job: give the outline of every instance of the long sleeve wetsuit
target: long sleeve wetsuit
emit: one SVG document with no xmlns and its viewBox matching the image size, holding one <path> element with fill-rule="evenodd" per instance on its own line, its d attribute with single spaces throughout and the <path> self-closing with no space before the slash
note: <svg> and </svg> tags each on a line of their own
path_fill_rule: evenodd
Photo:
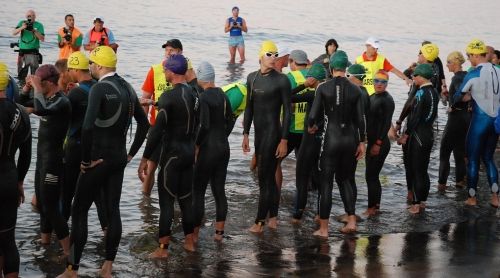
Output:
<svg viewBox="0 0 500 278">
<path fill-rule="evenodd" d="M 22 107 L 5 98 L 0 98 L 0 140 L 0 234 L 0 253 L 3 259 L 3 275 L 19 272 L 20 257 L 15 240 L 15 230 L 17 218 L 17 212 L 20 193 L 17 184 L 25 179 L 31 160 L 31 134 L 30 121 L 29 117 Z M 19 153 L 17 164 L 15 160 L 16 152 L 19 148 Z"/>
<path fill-rule="evenodd" d="M 376 92 L 370 96 L 370 108 L 367 117 L 367 137 L 368 141 L 366 159 L 365 157 L 366 166 L 365 175 L 368 188 L 368 207 L 371 208 L 375 207 L 379 209 L 381 197 L 381 184 L 379 179 L 379 175 L 390 149 L 390 142 L 387 135 L 390 128 L 395 107 L 394 101 L 391 95 L 387 92 L 378 93 Z M 380 146 L 380 151 L 378 155 L 372 156 L 370 153 L 371 148 L 376 144 Z"/>
<path fill-rule="evenodd" d="M 365 141 L 365 127 L 361 97 L 361 91 L 359 87 L 353 84 L 345 77 L 334 77 L 333 79 L 319 85 L 316 91 L 316 95 L 308 119 L 308 126 L 311 127 L 316 124 L 321 114 L 324 113 L 324 119 L 325 131 L 322 140 L 320 159 L 320 219 L 328 219 L 330 214 L 332 203 L 332 193 L 333 181 L 334 175 L 339 187 L 341 196 L 345 210 L 348 215 L 355 215 L 355 205 L 357 194 L 355 185 L 350 182 L 356 167 L 356 151 L 359 143 Z"/>
<path fill-rule="evenodd" d="M 407 180 L 410 188 L 414 195 L 413 204 L 418 204 L 423 201 L 427 200 L 430 187 L 430 183 L 428 171 L 429 160 L 434 138 L 432 126 L 437 115 L 437 110 L 439 99 L 439 95 L 432 85 L 432 83 L 428 83 L 423 85 L 417 90 L 408 120 L 406 132 L 409 136 L 406 143 L 407 150 L 404 161 L 406 170 Z"/>
<path fill-rule="evenodd" d="M 195 134 L 196 122 L 199 112 L 199 101 L 195 90 L 186 84 L 176 84 L 168 93 L 162 94 L 159 100 L 159 110 L 155 124 L 151 130 L 149 135 L 143 157 L 149 159 L 159 143 L 163 145 L 159 163 L 160 170 L 158 174 L 158 190 L 160 210 L 159 227 L 159 238 L 171 235 L 171 228 L 174 212 L 174 203 L 177 199 L 182 213 L 182 224 L 185 235 L 193 233 L 194 225 L 193 198 L 192 194 L 193 170 L 195 147 Z"/>
<path fill-rule="evenodd" d="M 255 132 L 255 154 L 257 158 L 258 177 L 260 194 L 257 215 L 255 222 L 257 224 L 263 224 L 269 212 L 269 217 L 276 217 L 278 213 L 279 203 L 279 193 L 276 183 L 275 176 L 278 160 L 275 154 L 281 139 L 287 139 L 288 137 L 291 116 L 290 87 L 290 83 L 286 75 L 277 72 L 273 69 L 269 73 L 263 74 L 259 71 L 250 73 L 247 78 L 247 100 L 244 117 L 244 134 L 249 134 L 250 128 L 253 121 Z M 282 110 L 284 115 L 281 123 L 280 116 Z"/>
<path fill-rule="evenodd" d="M 228 207 L 225 191 L 225 185 L 227 170 L 230 154 L 228 137 L 234 125 L 234 119 L 228 97 L 224 93 L 220 88 L 210 88 L 200 94 L 200 125 L 195 145 L 199 146 L 199 151 L 194 170 L 194 176 L 193 189 L 194 193 L 193 204 L 195 212 L 195 226 L 200 226 L 205 210 L 205 194 L 208 183 L 210 183 L 216 206 L 216 222 L 225 221 L 227 213 Z"/>
<path fill-rule="evenodd" d="M 449 161 L 452 150 L 453 151 L 455 163 L 455 182 L 459 183 L 464 181 L 466 176 L 465 155 L 465 142 L 467 133 L 470 123 L 471 114 L 469 110 L 469 102 L 463 102 L 453 103 L 453 96 L 458 90 L 465 77 L 466 73 L 465 71 L 459 71 L 453 77 L 449 89 L 448 100 L 450 104 L 451 110 L 448 114 L 448 119 L 442 135 L 440 149 L 439 179 L 438 184 L 446 184 L 449 175 L 450 167 L 450 163 Z"/>
<path fill-rule="evenodd" d="M 34 103 L 34 114 L 40 116 L 40 120 L 38 134 L 37 157 L 35 176 L 35 190 L 38 201 L 39 199 L 41 233 L 51 233 L 54 228 L 58 239 L 63 239 L 69 235 L 68 225 L 61 213 L 59 208 L 61 187 L 63 180 L 63 159 L 64 155 L 63 146 L 71 115 L 71 104 L 67 98 L 62 92 L 58 92 L 49 98 L 45 98 L 42 94 L 35 92 Z"/>
<path fill-rule="evenodd" d="M 81 131 L 82 165 L 88 165 L 92 161 L 102 159 L 101 163 L 81 174 L 77 185 L 72 210 L 71 250 L 68 263 L 73 269 L 77 269 L 87 239 L 88 229 L 88 210 L 98 194 L 101 194 L 108 222 L 105 249 L 105 260 L 114 261 L 121 236 L 122 226 L 119 206 L 120 202 L 124 170 L 127 163 L 126 134 L 133 118 L 137 121 L 137 127 L 134 139 L 128 154 L 132 157 L 136 154 L 146 137 L 149 126 L 147 118 L 132 87 L 122 78 L 115 74 L 105 77 L 92 87 L 89 94 L 88 104 Z"/>
</svg>

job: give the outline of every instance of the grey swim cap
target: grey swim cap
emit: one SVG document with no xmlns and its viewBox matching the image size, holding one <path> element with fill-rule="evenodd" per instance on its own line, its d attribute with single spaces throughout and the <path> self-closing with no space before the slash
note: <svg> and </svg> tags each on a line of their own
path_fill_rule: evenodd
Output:
<svg viewBox="0 0 500 278">
<path fill-rule="evenodd" d="M 202 61 L 197 68 L 196 74 L 199 81 L 210 82 L 214 82 L 215 78 L 215 72 L 213 66 L 209 63 L 205 61 Z"/>
</svg>

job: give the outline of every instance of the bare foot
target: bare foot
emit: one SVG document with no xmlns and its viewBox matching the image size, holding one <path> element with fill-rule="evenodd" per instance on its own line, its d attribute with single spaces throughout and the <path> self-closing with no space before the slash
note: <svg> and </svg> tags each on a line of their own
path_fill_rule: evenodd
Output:
<svg viewBox="0 0 500 278">
<path fill-rule="evenodd" d="M 255 233 L 262 233 L 263 231 L 263 225 L 261 224 L 254 224 L 249 230 L 250 232 Z"/>
<path fill-rule="evenodd" d="M 41 236 L 40 243 L 43 245 L 50 245 L 51 241 L 51 233 L 42 233 Z"/>
<path fill-rule="evenodd" d="M 301 219 L 297 219 L 293 217 L 292 218 L 290 222 L 291 224 L 296 225 L 300 225 L 301 223 Z"/>
<path fill-rule="evenodd" d="M 461 189 L 465 188 L 466 184 L 465 181 L 461 181 L 459 182 L 458 182 L 454 185 L 458 188 L 463 188 Z"/>
<path fill-rule="evenodd" d="M 320 227 L 320 228 L 312 234 L 315 236 L 320 236 L 318 237 L 328 238 L 328 223 L 329 219 L 319 219 Z"/>
<path fill-rule="evenodd" d="M 277 217 L 271 217 L 273 218 L 269 218 L 268 225 L 269 228 L 273 229 L 277 229 Z"/>
<path fill-rule="evenodd" d="M 214 240 L 220 242 L 223 240 L 223 235 L 217 234 L 214 235 Z"/>
<path fill-rule="evenodd" d="M 314 218 L 314 222 L 317 222 L 315 223 L 320 224 L 320 219 L 319 215 L 316 214 Z"/>
<path fill-rule="evenodd" d="M 112 276 L 112 263 L 114 262 L 106 260 L 103 265 L 100 271 L 100 276 L 104 278 L 111 278 Z"/>
<path fill-rule="evenodd" d="M 198 242 L 199 238 L 199 232 L 200 228 L 199 226 L 194 228 L 193 238 L 193 242 L 196 243 Z"/>
<path fill-rule="evenodd" d="M 492 193 L 490 204 L 492 207 L 497 208 L 499 207 L 499 200 L 498 193 Z"/>
<path fill-rule="evenodd" d="M 366 217 L 374 216 L 374 215 L 378 214 L 379 210 L 375 207 L 370 207 L 372 208 L 367 208 L 367 210 L 362 214 Z"/>
<path fill-rule="evenodd" d="M 421 209 L 425 209 L 426 207 L 426 203 L 422 201 L 419 205 Z"/>
<path fill-rule="evenodd" d="M 215 224 L 215 228 L 216 232 L 215 233 L 214 240 L 218 241 L 222 241 L 224 232 L 225 222 L 226 221 L 217 221 Z"/>
<path fill-rule="evenodd" d="M 356 215 L 350 215 L 348 216 L 347 217 L 347 221 L 346 225 L 342 228 L 339 231 L 345 234 L 355 233 L 357 231 L 356 222 L 357 224 L 357 219 Z"/>
<path fill-rule="evenodd" d="M 168 249 L 159 248 L 159 246 L 155 251 L 150 254 L 149 257 L 151 259 L 163 259 L 167 258 L 169 254 Z"/>
<path fill-rule="evenodd" d="M 245 60 L 244 58 L 242 59 L 240 59 L 239 63 L 242 64 L 246 61 Z"/>
<path fill-rule="evenodd" d="M 184 249 L 188 250 L 186 251 L 194 252 L 195 250 L 195 248 L 193 238 L 193 234 L 189 234 L 185 236 L 184 245 Z"/>
<path fill-rule="evenodd" d="M 438 184 L 437 188 L 438 190 L 438 192 L 444 193 L 446 191 L 447 185 L 445 184 Z"/>
<path fill-rule="evenodd" d="M 56 277 L 59 278 L 74 278 L 78 277 L 78 272 L 76 271 L 66 269 L 65 272 L 64 272 L 58 276 Z"/>
<path fill-rule="evenodd" d="M 409 213 L 414 214 L 414 215 L 420 213 L 420 208 L 421 210 L 420 204 L 414 204 L 409 207 L 411 208 L 408 208 Z"/>
<path fill-rule="evenodd" d="M 477 204 L 477 199 L 474 197 L 470 197 L 465 201 L 465 205 L 470 206 L 476 206 Z"/>
</svg>

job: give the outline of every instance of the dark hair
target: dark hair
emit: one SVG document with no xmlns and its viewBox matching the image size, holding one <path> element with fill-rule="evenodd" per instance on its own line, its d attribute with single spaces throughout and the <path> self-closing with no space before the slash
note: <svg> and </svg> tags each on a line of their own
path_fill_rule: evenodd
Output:
<svg viewBox="0 0 500 278">
<path fill-rule="evenodd" d="M 421 46 L 427 45 L 428 44 L 432 44 L 432 42 L 427 40 L 424 40 L 421 44 Z"/>
<path fill-rule="evenodd" d="M 56 85 L 58 85 L 59 75 L 60 75 L 55 66 L 50 64 L 44 64 L 37 69 L 35 73 L 39 78 L 40 76 L 41 81 L 48 81 Z"/>
<path fill-rule="evenodd" d="M 325 51 L 327 55 L 328 53 L 328 46 L 333 44 L 333 46 L 334 44 L 337 50 L 338 48 L 338 44 L 336 40 L 334 39 L 330 39 L 326 42 L 325 47 Z"/>
<path fill-rule="evenodd" d="M 75 17 L 71 14 L 67 14 L 65 17 L 65 19 L 66 21 L 68 17 L 70 17 L 74 18 Z"/>
<path fill-rule="evenodd" d="M 500 50 L 494 50 L 494 53 L 497 57 L 497 59 L 500 59 Z"/>
</svg>

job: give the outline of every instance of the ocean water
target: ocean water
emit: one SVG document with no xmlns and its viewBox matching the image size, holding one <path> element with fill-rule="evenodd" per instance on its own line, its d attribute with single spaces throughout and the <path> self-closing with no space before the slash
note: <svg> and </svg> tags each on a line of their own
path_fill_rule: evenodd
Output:
<svg viewBox="0 0 500 278">
<path fill-rule="evenodd" d="M 283 163 L 284 175 L 278 231 L 265 231 L 261 237 L 250 234 L 245 230 L 253 223 L 257 208 L 258 188 L 255 175 L 248 168 L 250 157 L 241 151 L 242 129 L 240 117 L 230 137 L 231 154 L 226 185 L 229 207 L 225 238 L 222 244 L 212 242 L 215 205 L 208 189 L 206 219 L 197 253 L 186 253 L 182 247 L 183 234 L 178 213 L 174 221 L 171 257 L 165 261 L 150 261 L 146 256 L 155 249 L 159 213 L 156 188 L 150 198 L 143 196 L 136 171 L 142 149 L 126 169 L 121 204 L 123 235 L 114 267 L 115 277 L 202 276 L 206 277 L 291 276 L 326 276 L 393 277 L 410 276 L 421 273 L 429 277 L 439 276 L 443 273 L 472 277 L 478 269 L 490 277 L 498 275 L 500 256 L 498 245 L 499 227 L 496 212 L 488 207 L 487 183 L 481 181 L 480 208 L 469 210 L 462 208 L 465 193 L 452 187 L 443 195 L 436 190 L 440 137 L 446 122 L 446 107 L 440 106 L 436 129 L 436 138 L 429 167 L 431 187 L 427 210 L 419 217 L 410 217 L 406 211 L 406 186 L 401 148 L 394 142 L 381 175 L 383 186 L 381 213 L 378 217 L 360 222 L 357 236 L 345 236 L 336 231 L 342 225 L 333 219 L 344 212 L 337 187 L 334 190 L 329 240 L 319 240 L 311 236 L 316 227 L 312 220 L 315 206 L 315 195 L 311 194 L 303 225 L 297 228 L 289 224 L 295 189 L 295 157 L 292 153 Z M 244 1 L 129 1 L 20 1 L 5 3 L 0 13 L 0 60 L 6 62 L 14 76 L 17 56 L 8 46 L 18 38 L 11 36 L 12 29 L 30 7 L 37 11 L 37 20 L 44 24 L 46 39 L 41 48 L 46 63 L 54 63 L 58 56 L 56 30 L 64 24 L 64 16 L 69 13 L 75 15 L 76 25 L 83 32 L 90 30 L 93 17 L 104 17 L 106 27 L 112 30 L 118 43 L 118 73 L 128 80 L 139 93 L 150 65 L 161 62 L 163 55 L 162 43 L 175 37 L 182 41 L 185 55 L 191 59 L 195 68 L 203 59 L 213 64 L 216 71 L 216 84 L 221 86 L 244 78 L 258 67 L 257 54 L 261 40 L 273 39 L 280 48 L 301 49 L 307 52 L 311 61 L 324 52 L 324 42 L 334 37 L 352 61 L 364 51 L 364 42 L 370 36 L 378 37 L 382 44 L 380 51 L 401 71 L 416 60 L 421 41 L 429 40 L 440 46 L 440 57 L 444 62 L 448 53 L 455 50 L 463 51 L 469 40 L 478 37 L 494 47 L 500 48 L 498 32 L 500 2 L 496 1 L 370 1 Z M 39 245 L 39 218 L 27 202 L 19 209 L 16 236 L 21 256 L 21 277 L 52 277 L 64 270 L 64 265 L 56 259 L 60 254 L 57 243 L 45 248 Z M 224 20 L 230 16 L 233 5 L 240 6 L 240 14 L 247 22 L 249 32 L 245 36 L 247 62 L 242 65 L 228 65 L 227 34 L 223 34 Z M 89 237 L 83 256 L 80 275 L 94 277 L 103 262 L 104 242 L 93 207 L 89 217 Z M 408 88 L 396 75 L 391 75 L 388 90 L 396 101 L 395 118 L 400 114 Z M 357 212 L 362 212 L 367 206 L 367 193 L 364 178 L 364 161 L 360 161 L 356 175 L 358 187 Z M 28 201 L 34 191 L 33 179 L 36 157 L 34 150 L 31 168 L 25 181 L 26 196 Z M 35 147 L 38 119 L 32 116 Z M 454 182 L 453 166 L 449 183 Z M 447 83 L 452 76 L 447 73 Z"/>
</svg>

